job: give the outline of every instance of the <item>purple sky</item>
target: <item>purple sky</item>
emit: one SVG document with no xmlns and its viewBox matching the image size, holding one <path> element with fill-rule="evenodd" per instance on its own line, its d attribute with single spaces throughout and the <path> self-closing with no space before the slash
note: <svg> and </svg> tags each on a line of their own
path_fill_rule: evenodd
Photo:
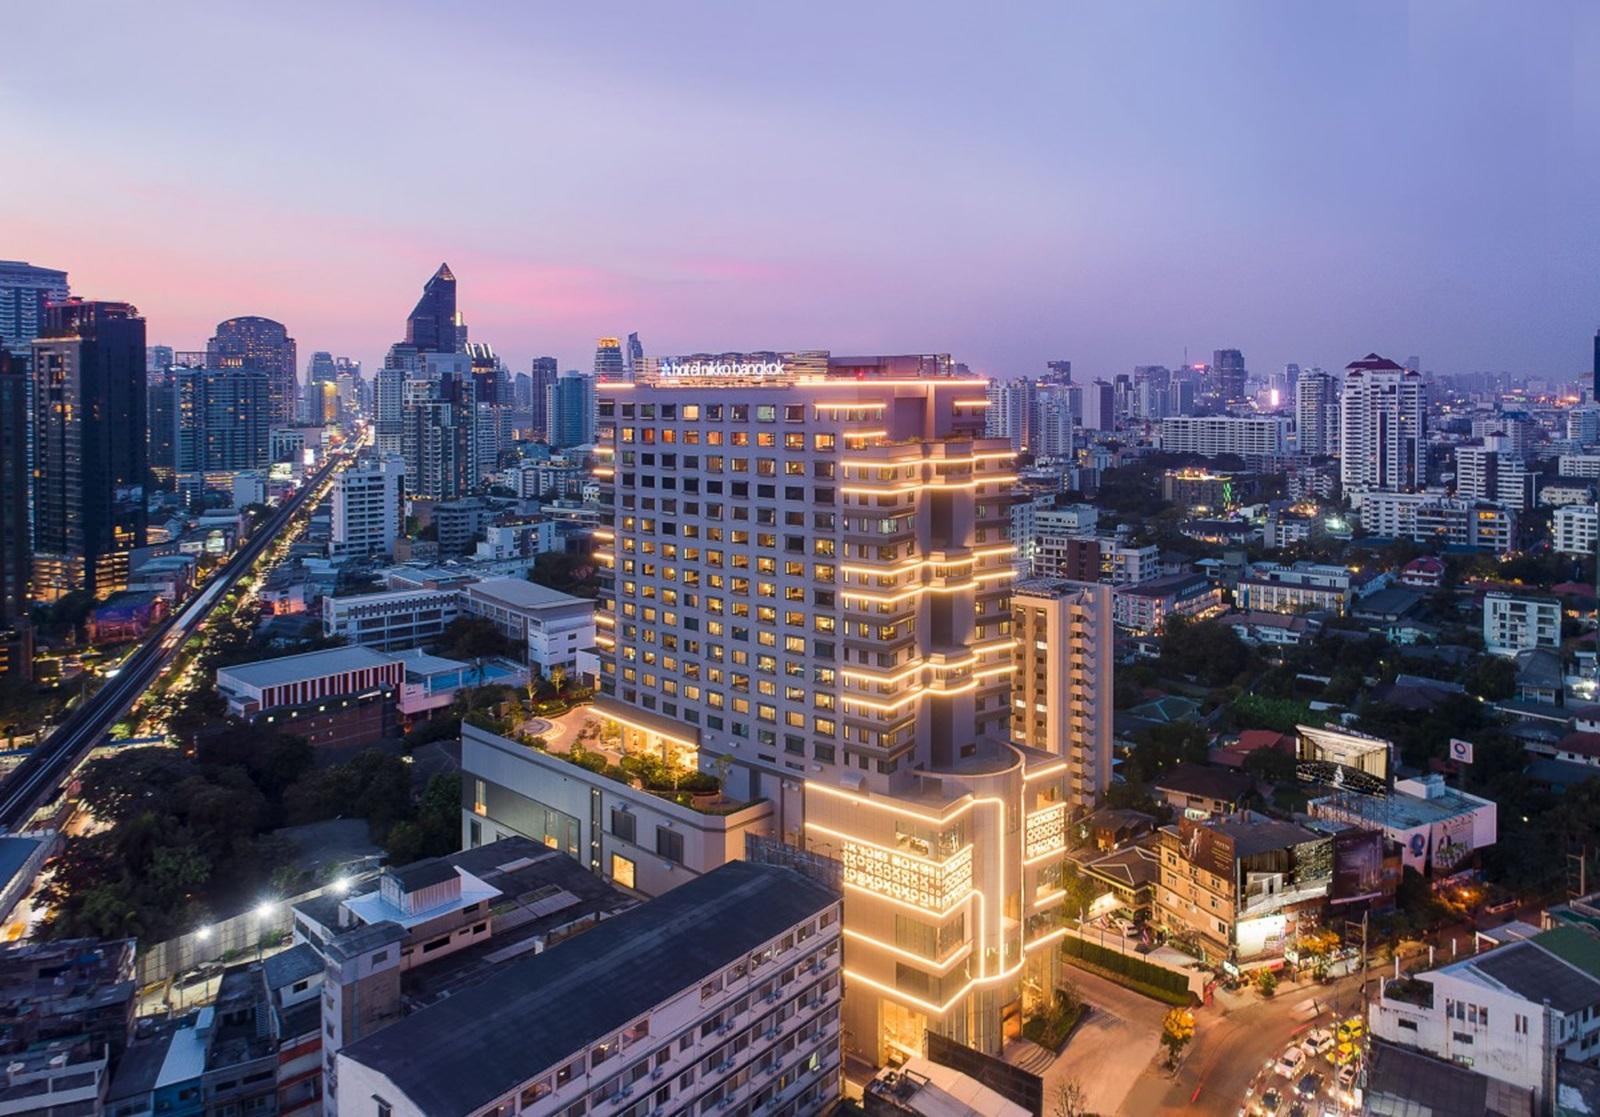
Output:
<svg viewBox="0 0 1600 1117">
<path fill-rule="evenodd" d="M 1431 3 L 772 4 L 187 4 L 11 5 L 5 16 L 0 125 L 9 159 L 0 184 L 0 255 L 69 270 L 76 294 L 133 300 L 149 318 L 151 341 L 195 348 L 221 317 L 257 313 L 284 320 L 301 344 L 377 362 L 438 262 L 452 264 L 470 327 L 520 369 L 538 352 L 587 369 L 596 335 L 640 330 L 649 351 L 818 347 L 846 351 L 947 351 L 994 376 L 1036 371 L 1057 356 L 1092 376 L 1236 345 L 1256 372 L 1290 361 L 1335 366 L 1373 349 L 1444 372 L 1506 369 L 1564 376 L 1586 369 L 1600 293 L 1600 5 Z"/>
</svg>

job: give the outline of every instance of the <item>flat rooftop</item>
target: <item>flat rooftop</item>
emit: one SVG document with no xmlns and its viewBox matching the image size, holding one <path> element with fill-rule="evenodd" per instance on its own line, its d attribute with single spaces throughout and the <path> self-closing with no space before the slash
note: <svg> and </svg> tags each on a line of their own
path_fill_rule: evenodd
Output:
<svg viewBox="0 0 1600 1117">
<path fill-rule="evenodd" d="M 1399 791 L 1391 791 L 1388 795 L 1380 796 L 1349 792 L 1312 800 L 1312 804 L 1331 803 L 1340 813 L 1356 816 L 1376 827 L 1403 830 L 1416 829 L 1481 810 L 1484 804 L 1450 789 L 1446 789 L 1434 798 L 1423 798 Z"/>
<path fill-rule="evenodd" d="M 344 647 L 311 652 L 219 668 L 217 675 L 219 684 L 225 679 L 238 685 L 261 688 L 283 685 L 301 680 L 369 668 L 393 666 L 395 660 L 390 656 L 359 644 Z"/>
<path fill-rule="evenodd" d="M 837 901 L 837 894 L 791 870 L 739 860 L 725 865 L 646 904 L 613 917 L 560 946 L 496 970 L 493 981 L 481 981 L 351 1045 L 342 1054 L 386 1077 L 422 1112 L 473 1113 L 598 1038 L 616 1030 Z"/>
<path fill-rule="evenodd" d="M 469 596 L 490 599 L 517 608 L 537 609 L 579 604 L 592 605 L 591 599 L 577 597 L 525 579 L 505 577 L 483 580 L 465 587 Z"/>
</svg>

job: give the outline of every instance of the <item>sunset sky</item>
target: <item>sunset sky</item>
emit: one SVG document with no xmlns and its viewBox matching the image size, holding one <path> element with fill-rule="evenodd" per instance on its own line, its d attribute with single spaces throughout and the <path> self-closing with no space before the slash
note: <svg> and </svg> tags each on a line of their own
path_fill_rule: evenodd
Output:
<svg viewBox="0 0 1600 1117">
<path fill-rule="evenodd" d="M 519 370 L 540 352 L 587 369 L 596 335 L 639 330 L 650 353 L 750 348 L 949 352 L 989 375 L 1035 372 L 1062 356 L 1093 376 L 1238 346 L 1257 373 L 1291 361 L 1335 366 L 1372 349 L 1443 372 L 1580 373 L 1600 318 L 1600 4 L 1176 3 L 1149 4 L 150 4 L 9 5 L 0 113 L 8 157 L 0 185 L 0 256 L 69 270 L 75 294 L 136 302 L 155 342 L 198 348 L 219 318 L 258 313 L 285 321 L 301 345 L 378 362 L 434 267 L 450 262 L 474 339 L 490 341 Z"/>
</svg>

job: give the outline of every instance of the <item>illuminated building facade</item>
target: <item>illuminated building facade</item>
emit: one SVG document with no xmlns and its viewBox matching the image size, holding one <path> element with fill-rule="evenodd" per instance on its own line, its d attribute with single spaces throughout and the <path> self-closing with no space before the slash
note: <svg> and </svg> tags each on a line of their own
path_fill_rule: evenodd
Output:
<svg viewBox="0 0 1600 1117">
<path fill-rule="evenodd" d="M 812 351 L 652 358 L 634 382 L 601 381 L 598 401 L 601 498 L 614 512 L 597 556 L 607 573 L 599 617 L 600 687 L 598 710 L 619 722 L 630 747 L 674 748 L 720 778 L 734 802 L 770 801 L 775 835 L 843 862 L 848 947 L 846 1029 L 864 1055 L 881 1063 L 893 1051 L 921 1051 L 928 1029 L 994 1053 L 1020 1028 L 1025 998 L 1053 991 L 1055 916 L 1064 833 L 1067 764 L 1045 752 L 1010 744 L 1013 546 L 1009 538 L 1012 447 L 1006 439 L 984 439 L 987 381 L 959 378 L 948 356 L 842 358 Z"/>
<path fill-rule="evenodd" d="M 34 411 L 34 596 L 49 602 L 80 588 L 102 597 L 126 586 L 128 551 L 146 544 L 146 451 L 145 322 L 130 304 L 73 299 L 48 305 L 39 337 L 33 341 Z"/>
</svg>

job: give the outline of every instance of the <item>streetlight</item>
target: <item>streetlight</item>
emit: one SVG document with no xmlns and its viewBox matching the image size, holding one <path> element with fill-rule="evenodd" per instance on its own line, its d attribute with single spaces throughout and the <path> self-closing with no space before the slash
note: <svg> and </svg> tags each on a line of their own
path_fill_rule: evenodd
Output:
<svg viewBox="0 0 1600 1117">
<path fill-rule="evenodd" d="M 275 901 L 263 901 L 255 908 L 254 913 L 257 924 L 256 930 L 257 936 L 257 958 L 258 962 L 262 959 L 264 950 L 265 929 L 264 924 L 274 913 L 276 909 Z"/>
<path fill-rule="evenodd" d="M 351 879 L 345 875 L 341 875 L 332 882 L 331 887 L 332 891 L 338 895 L 343 896 L 348 894 L 352 885 Z"/>
</svg>

